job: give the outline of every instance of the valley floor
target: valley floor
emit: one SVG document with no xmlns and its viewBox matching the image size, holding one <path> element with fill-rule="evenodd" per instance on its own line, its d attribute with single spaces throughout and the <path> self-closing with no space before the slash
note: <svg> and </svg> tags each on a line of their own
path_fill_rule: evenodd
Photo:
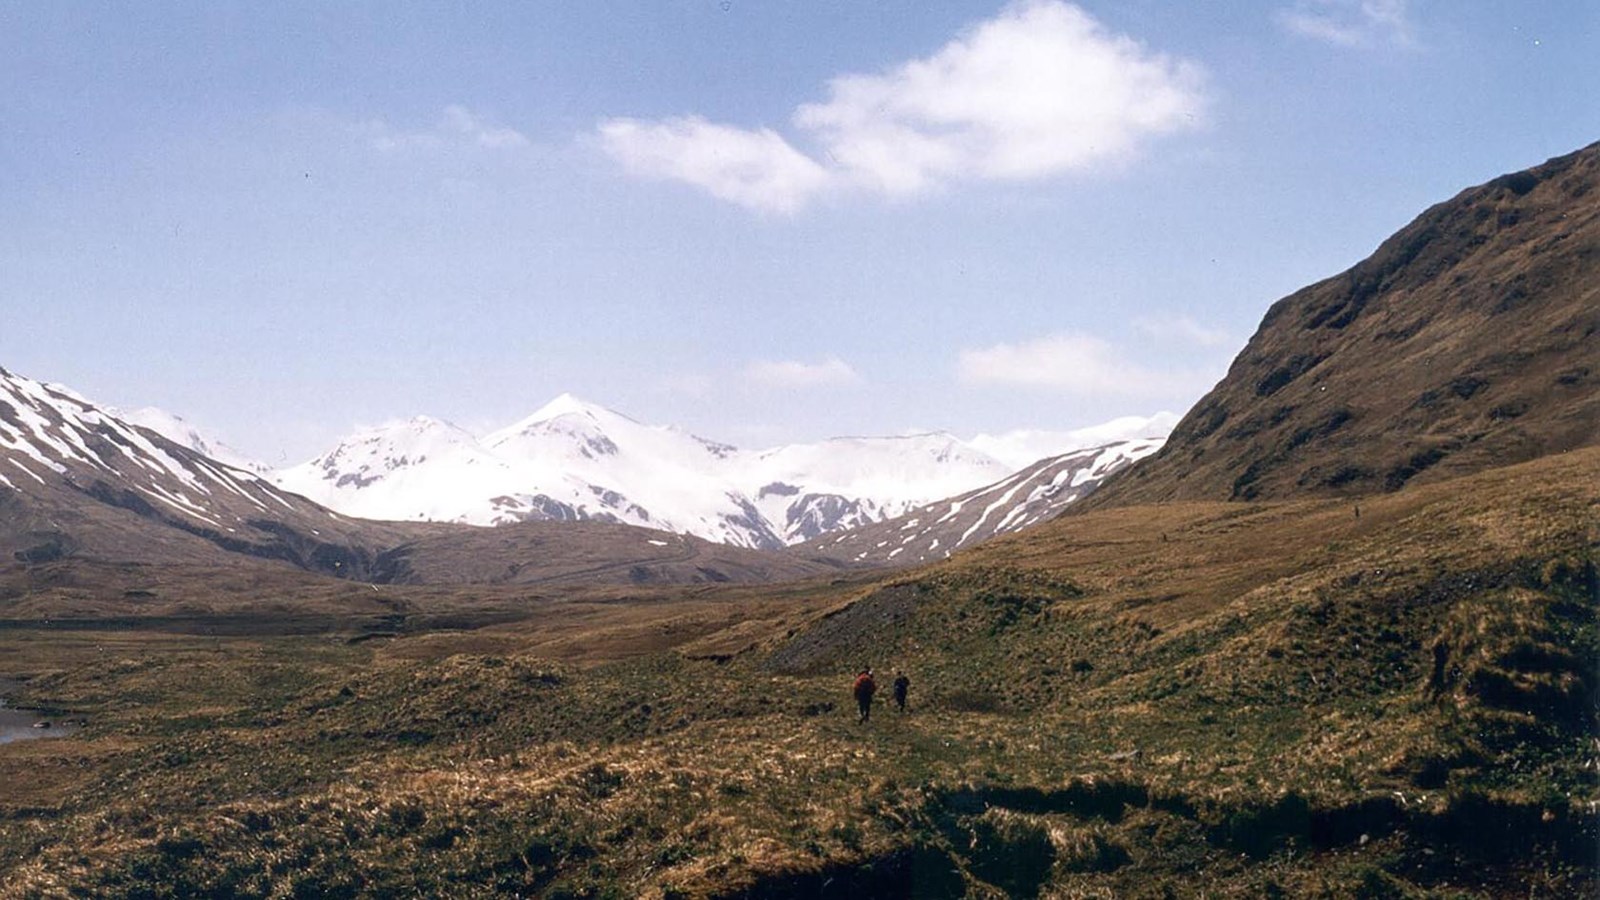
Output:
<svg viewBox="0 0 1600 900">
<path fill-rule="evenodd" d="M 924 570 L 864 580 L 521 600 L 517 594 L 454 594 L 461 608 L 494 609 L 500 621 L 419 620 L 406 628 L 270 629 L 267 615 L 253 633 L 119 621 L 46 626 L 20 597 L 0 634 L 0 672 L 19 677 L 12 703 L 87 722 L 71 737 L 0 745 L 0 894 L 7 896 L 522 896 L 1592 897 L 1600 844 L 1599 628 L 1596 563 L 1600 453 L 1587 451 L 1457 482 L 1349 503 L 1209 504 L 1105 512 L 1059 521 Z M 911 711 L 900 715 L 881 696 L 869 723 L 857 724 L 848 681 L 862 664 L 911 673 Z M 395 592 L 411 609 L 446 609 L 449 597 Z"/>
</svg>

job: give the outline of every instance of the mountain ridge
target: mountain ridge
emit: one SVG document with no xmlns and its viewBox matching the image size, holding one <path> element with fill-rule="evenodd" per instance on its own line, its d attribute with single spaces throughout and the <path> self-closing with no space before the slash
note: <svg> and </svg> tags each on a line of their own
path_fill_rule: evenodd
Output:
<svg viewBox="0 0 1600 900">
<path fill-rule="evenodd" d="M 1600 147 L 1598 143 L 1524 171 L 1495 178 L 1429 208 L 1350 269 L 1292 293 L 1273 305 L 1222 381 L 1184 416 L 1161 451 L 1108 483 L 1080 509 L 1182 500 L 1247 500 L 1318 496 L 1356 496 L 1474 472 L 1600 442 L 1600 205 Z"/>
<path fill-rule="evenodd" d="M 226 465 L 173 442 L 152 430 L 125 422 L 67 388 L 32 380 L 0 368 L 0 507 L 0 541 L 23 563 L 47 562 L 79 553 L 154 561 L 216 563 L 244 556 L 285 562 L 314 571 L 359 578 L 373 562 L 370 542 L 395 537 L 380 523 L 354 523 L 274 485 L 254 473 Z"/>
<path fill-rule="evenodd" d="M 569 588 L 606 584 L 645 585 L 792 580 L 839 572 L 841 564 L 814 554 L 744 550 L 681 535 L 620 524 L 528 523 L 496 531 L 439 523 L 398 523 L 347 517 L 279 487 L 257 473 L 218 462 L 145 426 L 132 424 L 65 387 L 41 382 L 0 369 L 0 553 L 0 582 L 67 584 L 83 581 L 87 593 L 70 601 L 72 608 L 133 611 L 119 591 L 148 596 L 139 571 L 155 568 L 205 572 L 237 571 L 259 584 L 300 585 L 304 580 L 289 569 L 373 584 L 514 584 Z M 472 436 L 438 420 L 417 417 L 410 421 L 434 439 L 427 453 L 477 446 Z M 161 414 L 155 424 L 172 428 L 182 420 Z"/>
<path fill-rule="evenodd" d="M 1156 451 L 1162 444 L 1158 439 L 1114 442 L 1043 459 L 993 484 L 931 503 L 882 521 L 859 526 L 837 534 L 823 534 L 798 547 L 862 565 L 914 565 L 946 559 L 957 551 L 998 536 L 1031 527 L 1058 515 L 1070 505 L 1092 494 L 1104 480 Z"/>
</svg>

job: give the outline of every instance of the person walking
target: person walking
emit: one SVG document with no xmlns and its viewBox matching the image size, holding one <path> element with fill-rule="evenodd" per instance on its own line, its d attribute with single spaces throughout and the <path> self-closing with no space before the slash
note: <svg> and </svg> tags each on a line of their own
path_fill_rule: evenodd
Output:
<svg viewBox="0 0 1600 900">
<path fill-rule="evenodd" d="M 905 713 L 910 681 L 909 677 L 902 670 L 897 670 L 895 679 L 892 684 L 893 696 L 898 712 Z"/>
<path fill-rule="evenodd" d="M 875 692 L 876 686 L 870 665 L 859 672 L 853 686 L 853 693 L 858 705 L 860 724 L 868 721 L 870 715 L 872 699 Z"/>
</svg>

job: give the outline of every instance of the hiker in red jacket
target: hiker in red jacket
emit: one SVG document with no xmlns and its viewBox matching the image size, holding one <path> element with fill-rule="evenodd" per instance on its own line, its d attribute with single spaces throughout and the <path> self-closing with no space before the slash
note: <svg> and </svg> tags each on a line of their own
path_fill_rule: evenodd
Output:
<svg viewBox="0 0 1600 900">
<path fill-rule="evenodd" d="M 872 700 L 876 687 L 871 668 L 866 666 L 856 677 L 853 688 L 854 696 L 858 704 L 861 724 L 869 719 Z"/>
</svg>

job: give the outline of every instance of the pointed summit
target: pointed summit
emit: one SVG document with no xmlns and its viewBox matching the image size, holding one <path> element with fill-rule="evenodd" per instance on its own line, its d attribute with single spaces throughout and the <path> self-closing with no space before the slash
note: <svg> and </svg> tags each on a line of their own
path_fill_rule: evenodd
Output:
<svg viewBox="0 0 1600 900">
<path fill-rule="evenodd" d="M 576 414 L 587 414 L 592 415 L 596 410 L 609 411 L 587 402 L 569 392 L 564 392 L 550 401 L 540 408 L 525 420 L 530 422 L 545 421 L 565 415 Z"/>
<path fill-rule="evenodd" d="M 594 423 L 624 422 L 637 424 L 634 419 L 600 405 L 588 402 L 569 392 L 564 392 L 548 402 L 531 414 L 510 425 L 492 432 L 484 437 L 485 446 L 494 446 L 508 439 L 532 430 L 537 430 L 538 426 L 566 417 L 582 417 Z"/>
</svg>

